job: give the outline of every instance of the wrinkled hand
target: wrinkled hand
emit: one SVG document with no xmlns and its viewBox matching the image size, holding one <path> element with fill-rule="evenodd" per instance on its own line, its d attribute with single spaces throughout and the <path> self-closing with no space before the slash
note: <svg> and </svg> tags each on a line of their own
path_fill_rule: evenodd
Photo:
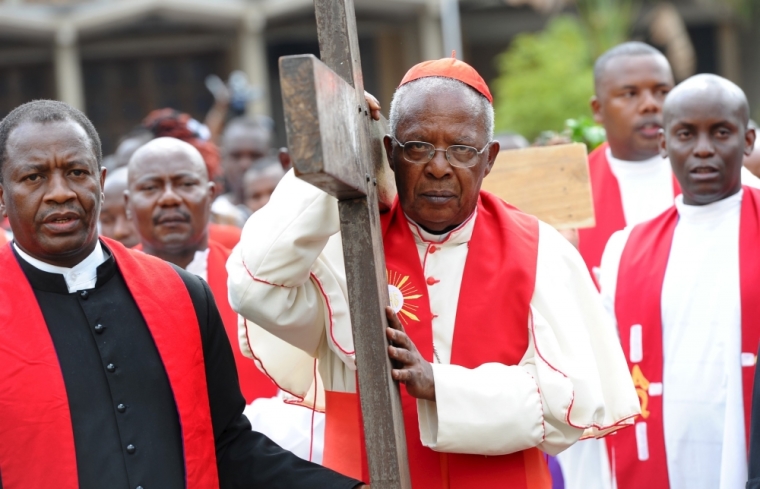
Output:
<svg viewBox="0 0 760 489">
<path fill-rule="evenodd" d="M 425 360 L 407 334 L 403 331 L 403 327 L 391 307 L 386 307 L 386 314 L 389 324 L 386 333 L 391 344 L 388 348 L 389 357 L 397 368 L 392 369 L 392 379 L 405 384 L 409 394 L 415 398 L 435 401 L 435 385 L 433 372 L 431 364 Z"/>
<path fill-rule="evenodd" d="M 374 96 L 369 93 L 365 91 L 365 99 L 368 105 L 372 119 L 376 120 L 380 120 L 380 111 L 381 107 L 379 102 Z"/>
</svg>

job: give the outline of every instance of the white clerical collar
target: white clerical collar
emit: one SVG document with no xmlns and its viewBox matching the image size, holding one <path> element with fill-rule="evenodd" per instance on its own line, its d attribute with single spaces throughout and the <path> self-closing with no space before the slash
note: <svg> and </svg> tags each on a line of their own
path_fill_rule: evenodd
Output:
<svg viewBox="0 0 760 489">
<path fill-rule="evenodd" d="M 209 248 L 202 251 L 196 251 L 194 255 L 193 260 L 187 265 L 185 269 L 189 272 L 198 276 L 207 282 L 208 268 L 208 260 Z"/>
<path fill-rule="evenodd" d="M 631 161 L 619 159 L 613 156 L 609 147 L 606 150 L 606 156 L 613 171 L 619 170 L 628 173 L 647 173 L 660 168 L 664 164 L 669 165 L 668 159 L 664 158 L 658 154 L 651 158 L 646 160 L 636 161 Z"/>
<path fill-rule="evenodd" d="M 39 260 L 29 255 L 22 250 L 14 243 L 14 248 L 20 257 L 28 263 L 38 269 L 44 272 L 63 275 L 65 282 L 70 293 L 94 288 L 97 282 L 97 269 L 107 258 L 102 248 L 100 241 L 98 240 L 94 250 L 83 260 L 72 268 L 62 267 L 49 264 Z"/>
<path fill-rule="evenodd" d="M 436 243 L 450 245 L 455 245 L 468 242 L 471 238 L 477 214 L 477 207 L 474 212 L 461 224 L 458 227 L 447 233 L 438 235 L 427 232 L 405 215 L 409 224 L 411 230 L 416 242 L 425 244 L 432 243 Z"/>
<path fill-rule="evenodd" d="M 740 212 L 741 205 L 743 194 L 743 188 L 735 194 L 715 202 L 704 205 L 688 205 L 683 202 L 683 195 L 676 196 L 675 204 L 681 220 L 694 222 L 721 219 L 728 213 L 735 212 Z"/>
</svg>

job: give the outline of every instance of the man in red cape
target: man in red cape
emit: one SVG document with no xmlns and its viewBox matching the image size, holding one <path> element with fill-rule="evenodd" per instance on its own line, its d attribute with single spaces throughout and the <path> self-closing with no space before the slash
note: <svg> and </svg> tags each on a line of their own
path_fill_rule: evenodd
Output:
<svg viewBox="0 0 760 489">
<path fill-rule="evenodd" d="M 666 57 L 652 46 L 639 42 L 628 42 L 610 49 L 599 57 L 594 66 L 595 93 L 591 101 L 594 119 L 605 127 L 607 141 L 589 155 L 589 166 L 596 222 L 595 228 L 579 230 L 579 251 L 596 281 L 602 253 L 609 237 L 618 230 L 654 217 L 671 206 L 677 193 L 668 161 L 660 156 L 657 144 L 658 133 L 662 125 L 662 105 L 666 95 L 675 86 L 672 72 Z"/>
<path fill-rule="evenodd" d="M 174 264 L 204 279 L 210 286 L 233 349 L 242 392 L 248 405 L 256 398 L 275 396 L 277 392 L 276 386 L 242 355 L 238 346 L 238 316 L 230 307 L 227 298 L 227 274 L 225 265 L 231 251 L 210 237 L 209 228 L 210 207 L 214 193 L 214 183 L 209 181 L 207 169 L 201 154 L 190 144 L 175 138 L 165 137 L 155 139 L 138 149 L 130 161 L 126 205 L 135 225 L 140 242 L 137 249 Z"/>
<path fill-rule="evenodd" d="M 615 333 L 605 326 L 596 290 L 577 251 L 551 227 L 479 189 L 493 164 L 500 145 L 493 140 L 493 101 L 486 83 L 472 67 L 453 58 L 420 63 L 406 74 L 394 96 L 390 114 L 390 133 L 383 142 L 398 187 L 398 198 L 382 221 L 393 329 L 389 329 L 389 355 L 397 364 L 392 377 L 403 384 L 402 398 L 412 484 L 417 489 L 507 486 L 518 489 L 552 487 L 543 452 L 557 454 L 583 436 L 601 436 L 626 425 L 639 409 Z M 249 219 L 228 263 L 230 302 L 246 320 L 245 350 L 281 388 L 326 411 L 324 464 L 361 478 L 365 470 L 354 357 L 336 200 L 289 173 L 280 183 L 268 204 Z"/>
<path fill-rule="evenodd" d="M 614 319 L 641 404 L 641 413 L 634 428 L 609 439 L 612 472 L 619 489 L 650 488 L 695 489 L 744 487 L 747 480 L 747 443 L 753 382 L 760 331 L 760 254 L 760 191 L 741 184 L 743 156 L 752 153 L 756 132 L 748 127 L 749 106 L 742 90 L 731 82 L 714 75 L 698 75 L 684 81 L 667 96 L 664 106 L 664 130 L 660 137 L 661 153 L 668 156 L 683 193 L 671 208 L 655 218 L 614 234 L 605 249 L 601 270 L 602 296 L 609 314 Z"/>
<path fill-rule="evenodd" d="M 197 277 L 177 267 L 96 235 L 105 175 L 99 137 L 85 114 L 59 101 L 35 101 L 16 108 L 0 124 L 0 212 L 9 218 L 15 241 L 0 248 L 0 487 L 7 489 L 80 489 L 142 487 L 197 489 L 267 487 L 295 488 L 354 488 L 360 483 L 300 459 L 253 430 L 242 412 L 245 404 L 236 379 L 234 358 L 209 287 Z"/>
</svg>

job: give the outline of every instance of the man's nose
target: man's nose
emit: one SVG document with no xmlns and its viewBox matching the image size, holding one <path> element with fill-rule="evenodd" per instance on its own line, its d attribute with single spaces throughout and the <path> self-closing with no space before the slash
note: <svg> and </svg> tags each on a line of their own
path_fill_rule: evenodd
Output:
<svg viewBox="0 0 760 489">
<path fill-rule="evenodd" d="M 639 109 L 641 113 L 659 113 L 662 108 L 662 104 L 661 100 L 657 98 L 653 92 L 645 89 L 642 93 L 642 97 Z"/>
<path fill-rule="evenodd" d="M 50 177 L 50 183 L 47 192 L 45 196 L 45 200 L 61 204 L 77 198 L 76 193 L 71 188 L 68 181 L 65 176 L 54 172 Z"/>
<path fill-rule="evenodd" d="M 173 185 L 170 182 L 165 185 L 157 203 L 161 206 L 171 207 L 179 205 L 183 201 L 177 193 Z"/>
<path fill-rule="evenodd" d="M 700 158 L 707 158 L 712 157 L 715 153 L 713 142 L 710 136 L 704 133 L 699 133 L 697 138 L 693 153 L 696 156 Z"/>
<path fill-rule="evenodd" d="M 445 151 L 435 151 L 433 158 L 425 165 L 425 172 L 433 178 L 440 179 L 445 177 L 453 173 L 453 169 L 447 159 Z"/>
</svg>

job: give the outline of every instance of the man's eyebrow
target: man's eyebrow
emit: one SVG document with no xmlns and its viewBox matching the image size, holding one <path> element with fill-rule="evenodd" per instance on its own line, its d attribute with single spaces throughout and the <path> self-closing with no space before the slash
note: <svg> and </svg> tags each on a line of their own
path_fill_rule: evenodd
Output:
<svg viewBox="0 0 760 489">
<path fill-rule="evenodd" d="M 35 164 L 33 163 L 26 163 L 20 166 L 19 171 L 24 172 L 30 172 L 32 171 L 37 172 L 41 172 L 49 170 L 49 165 L 44 163 Z"/>
</svg>

